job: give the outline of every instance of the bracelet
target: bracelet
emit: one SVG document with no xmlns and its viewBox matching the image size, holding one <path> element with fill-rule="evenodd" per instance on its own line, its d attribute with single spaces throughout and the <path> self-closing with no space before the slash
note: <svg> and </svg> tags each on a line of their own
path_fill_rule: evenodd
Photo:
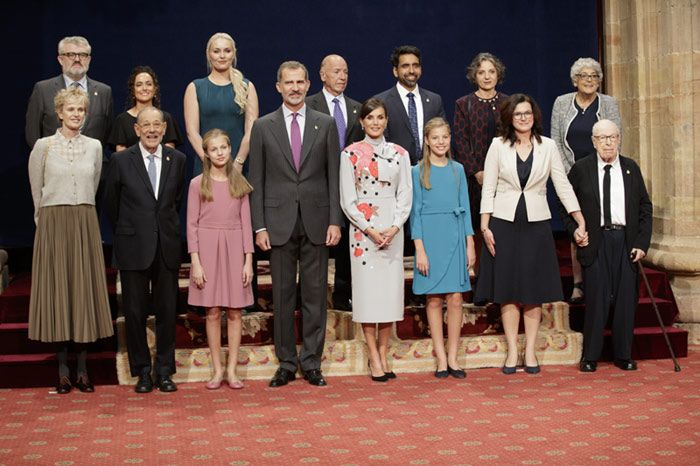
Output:
<svg viewBox="0 0 700 466">
<path fill-rule="evenodd" d="M 239 165 L 244 165 L 245 161 L 238 157 L 237 156 L 234 160 L 235 162 L 241 164 Z"/>
</svg>

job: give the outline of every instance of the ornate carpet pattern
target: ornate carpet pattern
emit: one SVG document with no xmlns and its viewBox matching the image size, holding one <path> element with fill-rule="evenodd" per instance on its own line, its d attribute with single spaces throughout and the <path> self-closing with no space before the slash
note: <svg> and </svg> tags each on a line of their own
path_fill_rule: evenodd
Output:
<svg viewBox="0 0 700 466">
<path fill-rule="evenodd" d="M 469 370 L 467 380 L 437 380 L 429 373 L 404 374 L 385 384 L 372 383 L 367 376 L 329 377 L 329 387 L 317 388 L 299 380 L 278 389 L 268 388 L 265 381 L 247 381 L 245 390 L 206 391 L 201 383 L 181 384 L 177 393 L 137 395 L 126 386 L 98 386 L 96 394 L 73 393 L 63 396 L 48 393 L 46 389 L 0 389 L 0 465 L 87 465 L 122 464 L 173 465 L 286 465 L 307 464 L 344 465 L 696 465 L 700 456 L 700 347 L 692 347 L 680 373 L 674 373 L 671 360 L 642 360 L 638 372 L 625 373 L 606 363 L 594 374 L 580 374 L 575 366 L 547 366 L 535 377 L 521 372 L 505 377 L 496 368 Z"/>
</svg>

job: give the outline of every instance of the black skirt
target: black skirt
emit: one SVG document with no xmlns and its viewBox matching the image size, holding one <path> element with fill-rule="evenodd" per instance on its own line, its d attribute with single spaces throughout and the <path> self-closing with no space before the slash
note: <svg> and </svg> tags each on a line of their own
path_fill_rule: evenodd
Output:
<svg viewBox="0 0 700 466">
<path fill-rule="evenodd" d="M 515 302 L 524 305 L 535 305 L 549 302 L 562 301 L 563 297 L 559 267 L 556 255 L 554 240 L 549 220 L 533 222 L 528 222 L 524 198 L 521 194 L 513 222 L 492 217 L 489 226 L 494 236 L 496 254 L 494 258 L 488 251 L 485 244 L 482 249 L 479 275 L 474 294 L 474 302 L 491 302 L 499 304 Z"/>
</svg>

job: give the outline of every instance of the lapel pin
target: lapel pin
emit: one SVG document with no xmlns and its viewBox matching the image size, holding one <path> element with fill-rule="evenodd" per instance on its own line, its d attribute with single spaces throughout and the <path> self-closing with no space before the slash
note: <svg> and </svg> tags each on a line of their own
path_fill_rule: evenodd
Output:
<svg viewBox="0 0 700 466">
<path fill-rule="evenodd" d="M 99 94 L 95 91 L 94 94 L 96 96 Z"/>
<path fill-rule="evenodd" d="M 430 99 L 428 98 L 426 98 L 426 102 L 430 102 Z"/>
<path fill-rule="evenodd" d="M 314 125 L 314 129 L 317 130 L 318 130 L 318 126 L 316 125 Z"/>
<path fill-rule="evenodd" d="M 170 161 L 170 156 L 166 156 L 166 161 Z"/>
<path fill-rule="evenodd" d="M 357 113 L 357 109 L 355 107 L 353 110 L 353 114 L 356 114 Z"/>
<path fill-rule="evenodd" d="M 628 170 L 626 170 L 626 174 L 630 175 L 630 171 Z"/>
</svg>

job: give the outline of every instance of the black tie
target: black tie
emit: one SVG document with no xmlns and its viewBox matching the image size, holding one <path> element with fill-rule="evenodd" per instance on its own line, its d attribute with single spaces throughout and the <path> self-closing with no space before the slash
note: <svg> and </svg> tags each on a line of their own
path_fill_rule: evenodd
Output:
<svg viewBox="0 0 700 466">
<path fill-rule="evenodd" d="M 610 170 L 613 166 L 610 164 L 606 164 L 604 168 L 605 172 L 603 180 L 603 204 L 604 226 L 607 227 L 611 226 L 612 222 L 611 217 L 611 183 Z"/>
</svg>

